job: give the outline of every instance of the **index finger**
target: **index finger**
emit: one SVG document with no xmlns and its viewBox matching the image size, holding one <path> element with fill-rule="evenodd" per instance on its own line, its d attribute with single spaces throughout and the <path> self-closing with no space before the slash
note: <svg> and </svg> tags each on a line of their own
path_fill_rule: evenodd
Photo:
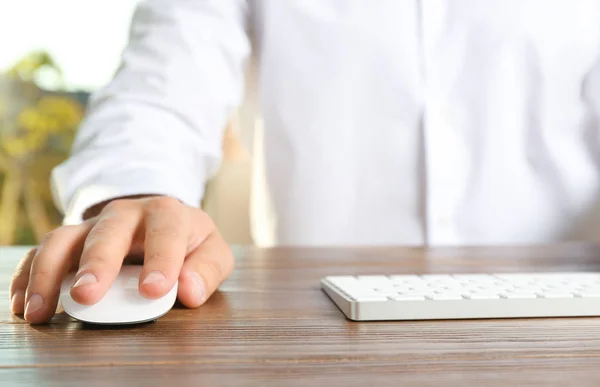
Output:
<svg viewBox="0 0 600 387">
<path fill-rule="evenodd" d="M 134 203 L 115 201 L 107 206 L 85 239 L 78 270 L 70 293 L 74 300 L 85 305 L 92 305 L 99 301 L 107 292 L 120 270 L 124 259 L 130 249 L 141 218 L 142 209 Z"/>
</svg>

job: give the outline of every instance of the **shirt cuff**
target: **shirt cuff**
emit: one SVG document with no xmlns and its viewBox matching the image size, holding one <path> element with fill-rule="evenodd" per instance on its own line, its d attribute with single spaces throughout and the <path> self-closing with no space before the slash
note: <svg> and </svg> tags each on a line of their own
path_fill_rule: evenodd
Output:
<svg viewBox="0 0 600 387">
<path fill-rule="evenodd" d="M 60 172 L 56 171 L 51 180 L 52 193 L 55 204 L 64 215 L 63 225 L 73 225 L 83 223 L 83 215 L 90 207 L 103 202 L 121 197 L 137 195 L 159 195 L 172 197 L 191 207 L 199 208 L 203 193 L 196 190 L 190 190 L 190 186 L 177 181 L 173 177 L 157 176 L 156 171 L 137 172 L 133 175 L 113 175 L 97 179 L 88 184 L 84 184 L 75 189 L 73 195 L 67 195 L 65 181 L 60 178 Z M 198 181 L 202 181 L 199 177 Z"/>
</svg>

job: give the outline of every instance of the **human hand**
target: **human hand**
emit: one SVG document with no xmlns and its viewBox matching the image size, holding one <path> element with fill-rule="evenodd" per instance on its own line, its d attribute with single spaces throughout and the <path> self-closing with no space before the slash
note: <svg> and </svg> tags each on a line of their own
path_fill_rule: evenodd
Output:
<svg viewBox="0 0 600 387">
<path fill-rule="evenodd" d="M 139 282 L 140 293 L 149 299 L 163 297 L 179 279 L 178 298 L 183 305 L 192 308 L 202 305 L 206 300 L 231 273 L 234 266 L 233 254 L 208 215 L 201 210 L 187 206 L 169 197 L 156 196 L 143 198 L 114 200 L 102 207 L 98 214 L 78 225 L 61 227 L 49 233 L 38 247 L 29 252 L 17 266 L 10 287 L 10 296 L 13 314 L 25 314 L 25 319 L 32 323 L 46 323 L 55 315 L 62 281 L 70 271 L 77 271 L 71 293 L 74 300 L 85 305 L 91 305 L 97 302 L 105 295 L 126 259 L 144 263 Z"/>
</svg>

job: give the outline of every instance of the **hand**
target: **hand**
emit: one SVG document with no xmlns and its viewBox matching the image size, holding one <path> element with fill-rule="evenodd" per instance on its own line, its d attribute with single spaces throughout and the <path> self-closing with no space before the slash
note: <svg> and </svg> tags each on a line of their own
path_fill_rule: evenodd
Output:
<svg viewBox="0 0 600 387">
<path fill-rule="evenodd" d="M 103 297 L 113 282 L 126 258 L 133 257 L 143 261 L 143 268 L 139 282 L 140 293 L 147 298 L 158 298 L 166 294 L 179 278 L 178 299 L 183 305 L 192 308 L 202 305 L 206 300 L 231 273 L 234 266 L 233 254 L 208 215 L 202 211 L 185 205 L 172 198 L 159 196 L 134 199 L 121 199 L 109 202 L 93 217 L 78 225 L 61 227 L 48 234 L 38 248 L 32 250 L 24 257 L 16 268 L 10 288 L 12 311 L 16 314 L 24 314 L 27 321 L 34 323 L 44 323 L 52 318 L 56 311 L 62 281 L 70 271 L 77 271 L 71 293 L 72 298 L 81 304 L 90 305 L 96 303 Z"/>
</svg>

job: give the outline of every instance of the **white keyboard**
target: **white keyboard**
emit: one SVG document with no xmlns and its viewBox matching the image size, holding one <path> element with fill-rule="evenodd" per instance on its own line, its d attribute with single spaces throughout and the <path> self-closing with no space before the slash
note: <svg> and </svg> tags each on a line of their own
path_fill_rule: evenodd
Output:
<svg viewBox="0 0 600 387">
<path fill-rule="evenodd" d="M 600 316 L 600 273 L 529 273 L 525 274 L 475 274 L 453 275 L 403 275 L 381 276 L 329 276 L 322 279 L 321 284 L 324 291 L 349 319 L 358 321 L 379 320 L 412 320 L 545 317 Z"/>
</svg>

